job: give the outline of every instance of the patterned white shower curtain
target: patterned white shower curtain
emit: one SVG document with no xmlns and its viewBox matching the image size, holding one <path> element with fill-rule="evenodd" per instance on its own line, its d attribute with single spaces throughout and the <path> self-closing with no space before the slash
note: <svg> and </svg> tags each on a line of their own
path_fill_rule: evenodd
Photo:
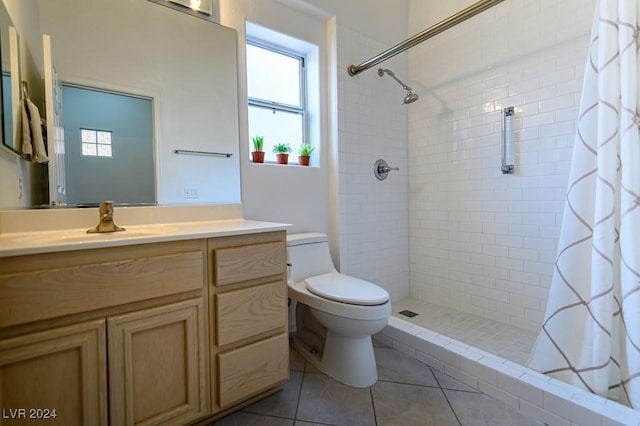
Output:
<svg viewBox="0 0 640 426">
<path fill-rule="evenodd" d="M 581 104 L 557 256 L 543 326 L 528 363 L 529 367 L 640 410 L 640 146 L 639 37 L 639 0 L 598 0 L 592 33 Z"/>
</svg>

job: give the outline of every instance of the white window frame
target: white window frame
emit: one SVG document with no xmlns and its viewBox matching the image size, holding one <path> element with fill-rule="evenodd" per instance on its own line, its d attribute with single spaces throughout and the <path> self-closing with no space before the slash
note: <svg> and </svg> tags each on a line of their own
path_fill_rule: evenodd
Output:
<svg viewBox="0 0 640 426">
<path fill-rule="evenodd" d="M 284 112 L 298 114 L 302 116 L 302 128 L 301 141 L 308 141 L 307 127 L 308 129 L 307 120 L 308 116 L 307 99 L 306 67 L 306 59 L 305 55 L 273 45 L 262 40 L 259 40 L 248 36 L 245 44 L 250 45 L 270 51 L 274 53 L 289 57 L 299 61 L 299 80 L 300 106 L 281 103 L 271 100 L 252 97 L 248 95 L 248 106 L 267 109 L 276 112 Z"/>
</svg>

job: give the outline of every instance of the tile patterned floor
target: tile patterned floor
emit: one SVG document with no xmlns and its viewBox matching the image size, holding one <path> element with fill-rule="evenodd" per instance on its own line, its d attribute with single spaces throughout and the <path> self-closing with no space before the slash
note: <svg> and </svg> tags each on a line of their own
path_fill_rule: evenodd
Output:
<svg viewBox="0 0 640 426">
<path fill-rule="evenodd" d="M 411 298 L 399 301 L 392 304 L 392 315 L 414 324 L 496 355 L 521 365 L 525 364 L 534 345 L 537 334 L 533 332 L 474 315 Z M 406 309 L 420 314 L 412 318 L 397 314 L 401 311 Z"/>
<path fill-rule="evenodd" d="M 515 426 L 542 425 L 543 423 L 523 416 L 506 405 L 392 348 L 376 343 L 375 348 L 379 379 L 376 384 L 368 388 L 357 389 L 339 383 L 320 372 L 307 362 L 292 347 L 291 352 L 291 379 L 285 383 L 283 390 L 240 411 L 214 422 L 215 426 L 251 425 L 260 426 L 287 426 L 339 425 L 352 426 L 365 425 L 386 426 L 439 425 L 472 426 Z"/>
</svg>

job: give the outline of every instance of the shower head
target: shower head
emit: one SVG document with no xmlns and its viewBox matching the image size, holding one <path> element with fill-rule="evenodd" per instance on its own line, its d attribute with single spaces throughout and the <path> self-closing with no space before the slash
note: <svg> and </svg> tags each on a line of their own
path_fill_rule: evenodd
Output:
<svg viewBox="0 0 640 426">
<path fill-rule="evenodd" d="M 419 96 L 413 93 L 411 87 L 408 86 L 396 77 L 392 70 L 379 68 L 378 70 L 378 74 L 381 78 L 386 73 L 395 80 L 408 92 L 403 101 L 404 104 L 409 104 L 414 102 L 418 100 Z"/>
<path fill-rule="evenodd" d="M 414 102 L 418 100 L 419 98 L 419 96 L 409 91 L 403 101 L 404 104 L 409 104 Z"/>
</svg>

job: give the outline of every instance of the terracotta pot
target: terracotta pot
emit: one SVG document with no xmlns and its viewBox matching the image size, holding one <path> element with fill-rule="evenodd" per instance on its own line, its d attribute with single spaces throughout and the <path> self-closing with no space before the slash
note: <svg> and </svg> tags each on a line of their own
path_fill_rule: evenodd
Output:
<svg viewBox="0 0 640 426">
<path fill-rule="evenodd" d="M 288 164 L 288 158 L 289 154 L 283 153 L 279 154 L 276 154 L 277 163 L 280 164 Z"/>
<path fill-rule="evenodd" d="M 310 156 L 298 156 L 298 164 L 302 166 L 309 166 Z"/>
<path fill-rule="evenodd" d="M 251 151 L 252 158 L 252 162 L 257 163 L 262 163 L 264 162 L 264 158 L 265 152 L 263 151 L 253 151 L 252 153 Z"/>
</svg>

